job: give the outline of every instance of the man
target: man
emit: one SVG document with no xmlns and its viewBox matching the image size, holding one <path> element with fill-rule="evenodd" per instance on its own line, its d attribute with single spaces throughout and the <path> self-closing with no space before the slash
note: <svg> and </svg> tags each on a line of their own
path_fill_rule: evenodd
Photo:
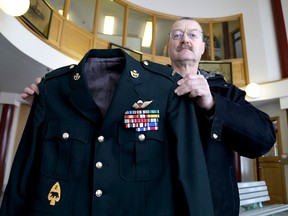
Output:
<svg viewBox="0 0 288 216">
<path fill-rule="evenodd" d="M 162 65 L 147 61 L 139 62 L 120 49 L 93 50 L 88 52 L 78 65 L 65 66 L 46 74 L 39 85 L 39 94 L 34 100 L 13 164 L 0 211 L 0 216 L 56 215 L 61 216 L 115 216 L 213 216 L 213 207 L 206 164 L 198 127 L 194 104 L 188 97 L 178 97 L 174 92 L 178 81 L 181 77 L 170 68 Z"/>
<path fill-rule="evenodd" d="M 234 151 L 238 152 L 240 155 L 252 158 L 258 157 L 264 154 L 274 145 L 276 138 L 273 125 L 268 115 L 257 109 L 245 100 L 245 92 L 231 84 L 227 84 L 222 76 L 211 73 L 198 69 L 200 59 L 205 50 L 205 44 L 203 41 L 203 33 L 200 24 L 191 18 L 181 18 L 174 23 L 171 27 L 169 35 L 168 52 L 171 59 L 171 67 L 184 78 L 178 81 L 178 86 L 175 90 L 176 94 L 180 96 L 188 94 L 197 105 L 197 114 L 208 171 L 213 201 L 215 216 L 235 216 L 239 214 L 239 199 L 235 167 L 234 162 Z M 38 91 L 37 86 L 37 81 L 29 87 L 25 88 L 22 97 L 27 100 L 33 100 L 33 94 Z"/>
<path fill-rule="evenodd" d="M 257 109 L 245 100 L 245 92 L 231 84 L 227 84 L 222 76 L 211 73 L 198 69 L 200 60 L 205 48 L 202 29 L 199 23 L 190 18 L 181 18 L 173 24 L 169 35 L 168 52 L 171 59 L 171 67 L 184 78 L 178 81 L 178 86 L 175 91 L 178 96 L 188 94 L 197 103 L 197 114 L 208 170 L 213 200 L 214 210 L 215 216 L 235 216 L 239 214 L 239 199 L 233 153 L 234 150 L 241 155 L 251 158 L 259 157 L 266 153 L 274 145 L 276 137 L 273 125 L 268 115 Z"/>
</svg>

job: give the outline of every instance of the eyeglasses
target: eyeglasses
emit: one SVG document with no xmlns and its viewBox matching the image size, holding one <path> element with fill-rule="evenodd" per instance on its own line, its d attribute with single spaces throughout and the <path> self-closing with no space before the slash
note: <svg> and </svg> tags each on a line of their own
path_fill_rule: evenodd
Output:
<svg viewBox="0 0 288 216">
<path fill-rule="evenodd" d="M 179 40 L 183 38 L 185 32 L 186 34 L 190 39 L 195 40 L 203 38 L 203 32 L 199 31 L 201 30 L 194 29 L 192 30 L 185 31 L 179 30 L 174 30 L 169 33 L 169 37 L 174 40 Z"/>
</svg>

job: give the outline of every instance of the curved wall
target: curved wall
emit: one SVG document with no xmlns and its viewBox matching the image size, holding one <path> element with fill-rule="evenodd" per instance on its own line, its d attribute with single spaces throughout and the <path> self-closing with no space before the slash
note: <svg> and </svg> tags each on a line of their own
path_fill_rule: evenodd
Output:
<svg viewBox="0 0 288 216">
<path fill-rule="evenodd" d="M 16 47 L 28 56 L 40 63 L 51 69 L 55 69 L 69 64 L 76 63 L 76 61 L 68 57 L 45 43 L 38 38 L 24 27 L 16 18 L 9 16 L 0 9 L 0 33 Z"/>
</svg>

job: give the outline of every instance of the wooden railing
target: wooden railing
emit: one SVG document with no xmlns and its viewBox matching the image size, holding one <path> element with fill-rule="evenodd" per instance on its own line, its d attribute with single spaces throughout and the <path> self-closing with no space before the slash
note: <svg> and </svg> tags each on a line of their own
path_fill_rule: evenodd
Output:
<svg viewBox="0 0 288 216">
<path fill-rule="evenodd" d="M 28 29 L 38 37 L 49 45 L 66 55 L 76 60 L 76 61 L 80 61 L 87 51 L 93 48 L 100 49 L 105 49 L 109 48 L 110 42 L 102 39 L 98 37 L 92 33 L 85 30 L 73 23 L 66 19 L 61 15 L 55 11 L 52 16 L 49 35 L 48 39 L 43 38 L 34 32 L 23 22 L 19 18 L 19 21 L 26 25 Z M 232 73 L 233 84 L 239 87 L 242 87 L 246 85 L 248 80 L 245 71 L 243 58 L 236 59 L 224 60 L 232 63 L 232 67 L 233 75 Z M 170 64 L 170 60 L 169 57 L 153 55 L 151 54 L 143 53 L 142 59 L 150 60 L 162 64 Z"/>
</svg>

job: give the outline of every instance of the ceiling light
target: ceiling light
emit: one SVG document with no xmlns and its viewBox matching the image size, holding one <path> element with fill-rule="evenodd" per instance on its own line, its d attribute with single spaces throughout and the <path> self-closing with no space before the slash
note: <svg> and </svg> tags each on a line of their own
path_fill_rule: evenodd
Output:
<svg viewBox="0 0 288 216">
<path fill-rule="evenodd" d="M 11 16 L 20 16 L 24 14 L 28 11 L 30 4 L 30 0 L 0 0 L 0 8 L 6 13 Z"/>
<path fill-rule="evenodd" d="M 249 96 L 249 97 L 254 99 L 260 97 L 261 95 L 261 87 L 256 83 L 251 83 L 247 85 L 245 89 L 247 96 Z"/>
</svg>

